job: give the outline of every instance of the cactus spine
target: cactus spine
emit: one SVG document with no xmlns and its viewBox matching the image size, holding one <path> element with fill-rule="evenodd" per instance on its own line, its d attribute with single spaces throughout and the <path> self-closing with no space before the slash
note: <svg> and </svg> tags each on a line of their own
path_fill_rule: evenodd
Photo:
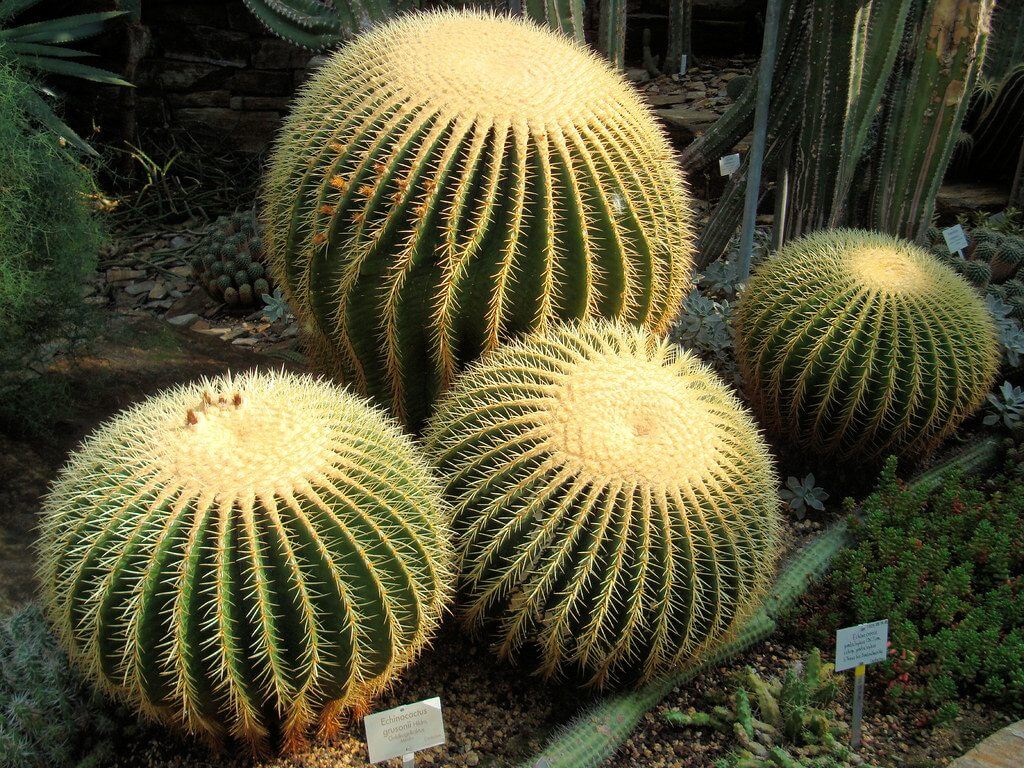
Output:
<svg viewBox="0 0 1024 768">
<path fill-rule="evenodd" d="M 656 676 L 710 652 L 755 610 L 773 570 L 778 547 L 778 501 L 770 458 L 751 418 L 725 386 L 695 357 L 634 327 L 610 322 L 551 328 L 493 352 L 463 376 L 441 402 L 425 439 L 454 508 L 465 622 L 476 629 L 492 619 L 500 655 L 512 656 L 526 643 L 539 647 L 542 674 L 583 673 L 593 685 Z"/>
<path fill-rule="evenodd" d="M 434 481 L 407 437 L 380 413 L 333 385 L 293 375 L 253 373 L 204 381 L 166 391 L 121 414 L 95 432 L 71 458 L 46 500 L 42 533 L 40 577 L 50 618 L 70 655 L 92 680 L 148 715 L 218 740 L 230 734 L 258 751 L 276 742 L 287 749 L 298 747 L 313 724 L 328 736 L 346 711 L 361 708 L 416 656 L 439 621 L 453 576 L 443 507 Z"/>
<path fill-rule="evenodd" d="M 737 355 L 754 407 L 769 430 L 816 454 L 876 458 L 890 452 L 913 453 L 930 450 L 981 404 L 996 374 L 999 356 L 994 325 L 982 299 L 954 272 L 922 248 L 886 235 L 851 230 L 822 231 L 790 243 L 756 271 L 736 309 Z"/>
<path fill-rule="evenodd" d="M 671 321 L 690 279 L 689 200 L 667 142 L 647 108 L 617 73 L 579 44 L 523 20 L 474 13 L 438 12 L 405 17 L 375 29 L 336 54 L 309 84 L 283 129 L 265 187 L 264 235 L 276 279 L 336 373 L 383 404 L 414 430 L 422 426 L 436 397 L 465 363 L 510 337 L 553 320 L 615 316 L 663 333 Z"/>
</svg>

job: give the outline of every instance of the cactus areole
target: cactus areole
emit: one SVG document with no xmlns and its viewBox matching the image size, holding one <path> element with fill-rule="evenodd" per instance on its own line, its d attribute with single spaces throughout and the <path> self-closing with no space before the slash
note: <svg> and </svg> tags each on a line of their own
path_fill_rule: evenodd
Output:
<svg viewBox="0 0 1024 768">
<path fill-rule="evenodd" d="M 460 558 L 463 617 L 471 627 L 489 627 L 501 655 L 512 655 L 524 644 L 537 650 L 544 675 L 566 672 L 599 686 L 660 675 L 701 657 L 725 639 L 752 613 L 770 580 L 778 551 L 779 503 L 769 454 L 749 413 L 711 371 L 695 357 L 633 326 L 603 322 L 550 328 L 487 355 L 456 382 L 440 403 L 425 437 L 455 511 L 454 533 Z"/>
<path fill-rule="evenodd" d="M 854 230 L 821 231 L 792 242 L 756 270 L 736 309 L 737 355 L 753 405 L 768 429 L 813 454 L 850 458 L 883 458 L 887 453 L 912 454 L 929 451 L 981 405 L 998 369 L 999 351 L 994 323 L 983 301 L 965 280 L 922 248 L 888 235 Z"/>
<path fill-rule="evenodd" d="M 113 419 L 88 438 L 61 473 L 44 506 L 40 574 L 50 618 L 73 660 L 98 685 L 153 717 L 219 740 L 230 735 L 258 750 L 271 746 L 298 747 L 312 726 L 329 736 L 347 711 L 361 709 L 413 659 L 439 621 L 453 575 L 439 490 L 410 442 L 386 416 L 333 385 L 287 374 L 247 374 L 203 381 L 161 393 Z"/>
<path fill-rule="evenodd" d="M 472 12 L 443 11 L 404 17 L 376 28 L 333 55 L 305 89 L 282 130 L 264 187 L 264 235 L 274 273 L 307 331 L 316 355 L 327 369 L 386 406 L 414 431 L 424 423 L 436 397 L 466 363 L 518 334 L 558 319 L 619 318 L 659 333 L 667 329 L 691 280 L 690 201 L 666 140 L 647 107 L 620 74 L 581 44 L 524 20 Z"/>
</svg>

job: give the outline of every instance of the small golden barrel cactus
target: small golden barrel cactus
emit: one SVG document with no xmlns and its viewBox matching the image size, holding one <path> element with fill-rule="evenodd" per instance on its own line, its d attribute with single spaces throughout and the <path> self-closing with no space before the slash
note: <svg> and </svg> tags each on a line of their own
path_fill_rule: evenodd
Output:
<svg viewBox="0 0 1024 768">
<path fill-rule="evenodd" d="M 889 453 L 916 454 L 932 449 L 982 403 L 998 369 L 999 353 L 995 327 L 983 301 L 961 277 L 922 248 L 888 235 L 854 230 L 821 231 L 790 243 L 756 270 L 736 309 L 737 355 L 753 406 L 769 430 L 814 454 L 850 458 L 877 458 Z"/>
<path fill-rule="evenodd" d="M 274 275 L 311 338 L 313 350 L 329 370 L 380 402 L 414 430 L 423 425 L 435 398 L 467 362 L 515 335 L 556 319 L 615 317 L 661 332 L 667 329 L 691 280 L 690 200 L 668 144 L 647 107 L 620 74 L 584 46 L 525 20 L 473 12 L 442 11 L 402 17 L 368 32 L 335 54 L 308 84 L 282 130 L 264 187 L 264 235 Z"/>
<path fill-rule="evenodd" d="M 207 380 L 168 390 L 115 417 L 86 440 L 62 472 L 45 502 L 39 575 L 50 617 L 73 660 L 100 686 L 156 718 L 217 740 L 231 735 L 259 751 L 274 744 L 290 749 L 299 746 L 312 725 L 329 736 L 346 710 L 360 710 L 413 659 L 439 621 L 453 576 L 446 517 L 436 482 L 408 439 L 388 417 L 331 384 L 294 375 L 253 373 Z"/>
<path fill-rule="evenodd" d="M 699 656 L 727 637 L 756 606 L 770 579 L 778 553 L 779 503 L 770 455 L 749 413 L 719 379 L 693 355 L 632 326 L 605 321 L 548 328 L 487 355 L 458 380 L 440 402 L 425 437 L 452 506 L 465 621 L 474 629 L 490 623 L 500 655 L 511 656 L 525 643 L 537 649 L 545 676 L 565 671 L 598 685 L 649 678 Z"/>
</svg>

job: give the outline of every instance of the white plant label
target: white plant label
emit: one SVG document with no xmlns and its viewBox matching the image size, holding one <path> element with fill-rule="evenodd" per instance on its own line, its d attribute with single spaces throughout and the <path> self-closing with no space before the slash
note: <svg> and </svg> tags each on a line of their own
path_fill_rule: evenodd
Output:
<svg viewBox="0 0 1024 768">
<path fill-rule="evenodd" d="M 721 157 L 719 161 L 720 175 L 725 176 L 730 176 L 740 168 L 741 162 L 741 157 L 739 153 L 732 154 Z"/>
<path fill-rule="evenodd" d="M 440 697 L 433 698 L 365 716 L 364 723 L 370 763 L 376 763 L 398 757 L 405 757 L 418 751 L 444 744 L 446 742 Z"/>
<path fill-rule="evenodd" d="M 835 671 L 839 672 L 860 666 L 884 661 L 887 657 L 888 637 L 888 619 L 836 630 L 836 642 Z"/>
<path fill-rule="evenodd" d="M 960 224 L 944 229 L 942 233 L 948 249 L 950 253 L 957 253 L 962 251 L 967 248 L 969 243 L 962 226 Z"/>
<path fill-rule="evenodd" d="M 681 56 L 679 74 L 681 76 L 685 76 L 688 66 L 688 54 L 682 54 Z"/>
</svg>

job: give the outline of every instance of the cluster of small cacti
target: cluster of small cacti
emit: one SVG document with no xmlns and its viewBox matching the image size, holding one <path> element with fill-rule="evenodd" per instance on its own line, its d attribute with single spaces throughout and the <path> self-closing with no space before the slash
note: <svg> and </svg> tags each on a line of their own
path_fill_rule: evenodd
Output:
<svg viewBox="0 0 1024 768">
<path fill-rule="evenodd" d="M 940 230 L 934 227 L 928 230 L 928 239 L 934 254 L 962 275 L 974 286 L 1001 300 L 1011 308 L 1011 316 L 1024 321 L 1024 273 L 1021 269 L 1024 264 L 1024 236 L 1011 232 L 1003 232 L 988 226 L 979 226 L 968 231 L 970 245 L 962 258 L 956 254 L 950 254 Z"/>
<path fill-rule="evenodd" d="M 267 273 L 264 248 L 255 216 L 251 211 L 242 211 L 218 220 L 207 242 L 192 261 L 193 273 L 196 279 L 211 297 L 226 304 L 230 308 L 250 309 L 262 305 L 262 297 L 271 294 L 272 282 Z"/>
<path fill-rule="evenodd" d="M 722 382 L 696 357 L 629 325 L 600 323 L 545 330 L 490 354 L 466 373 L 440 403 L 425 440 L 453 507 L 465 621 L 472 629 L 491 625 L 500 656 L 513 656 L 524 645 L 536 647 L 545 677 L 568 670 L 585 675 L 595 685 L 660 675 L 702 655 L 724 640 L 756 609 L 772 575 L 779 547 L 779 503 L 771 460 L 752 418 Z"/>
<path fill-rule="evenodd" d="M 219 741 L 230 735 L 258 750 L 272 743 L 295 748 L 313 726 L 330 736 L 350 710 L 360 711 L 418 654 L 442 616 L 452 579 L 445 514 L 435 480 L 407 437 L 380 412 L 337 387 L 308 377 L 253 373 L 196 382 L 157 395 L 105 424 L 86 441 L 63 470 L 45 502 L 39 574 L 50 618 L 71 658 L 91 680 L 145 714 Z"/>
<path fill-rule="evenodd" d="M 378 27 L 335 54 L 318 72 L 299 99 L 280 136 L 264 188 L 264 235 L 274 276 L 309 335 L 312 349 L 327 369 L 382 404 L 414 431 L 423 426 L 435 400 L 464 365 L 506 340 L 555 320 L 618 317 L 660 333 L 666 330 L 689 286 L 693 252 L 689 197 L 665 137 L 648 108 L 617 72 L 579 43 L 517 18 L 447 11 L 411 15 Z"/>
<path fill-rule="evenodd" d="M 709 712 L 670 710 L 663 715 L 670 724 L 685 727 L 711 727 L 739 744 L 726 759 L 716 764 L 726 768 L 839 768 L 865 765 L 864 760 L 846 746 L 849 731 L 830 708 L 840 689 L 831 664 L 823 663 L 819 650 L 813 649 L 806 660 L 790 667 L 783 678 L 765 679 L 748 666 L 738 677 L 736 689 L 727 702 L 716 706 Z"/>
<path fill-rule="evenodd" d="M 995 325 L 981 297 L 958 274 L 922 248 L 890 236 L 851 230 L 819 232 L 791 243 L 757 268 L 736 309 L 737 355 L 753 406 L 769 430 L 820 456 L 879 458 L 889 453 L 909 454 L 929 451 L 982 404 L 998 370 L 999 352 Z"/>
</svg>

